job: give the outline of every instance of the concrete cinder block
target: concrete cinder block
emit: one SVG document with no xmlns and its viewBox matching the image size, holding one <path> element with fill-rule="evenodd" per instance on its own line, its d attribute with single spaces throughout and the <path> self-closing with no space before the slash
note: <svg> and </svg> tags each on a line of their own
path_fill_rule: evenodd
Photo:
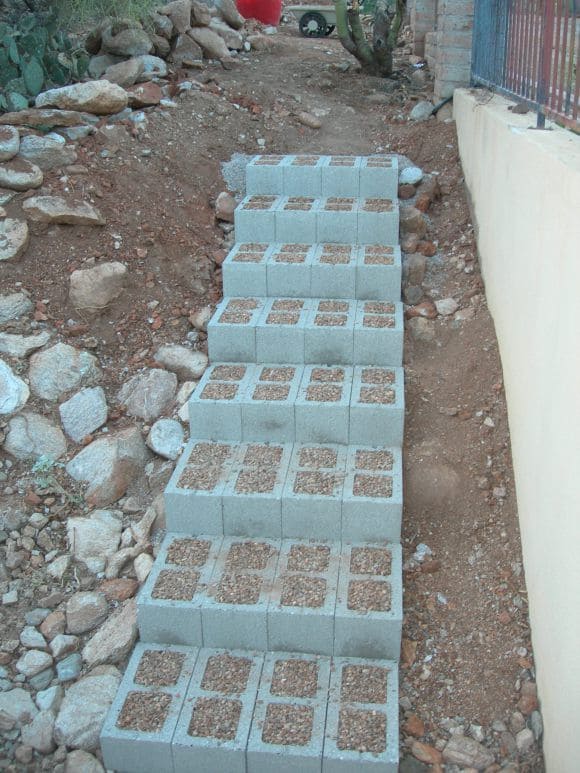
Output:
<svg viewBox="0 0 580 773">
<path fill-rule="evenodd" d="M 377 366 L 357 366 L 354 370 L 350 409 L 350 424 L 349 443 L 382 446 L 402 446 L 404 423 L 404 376 L 402 368 L 385 368 Z"/>
<path fill-rule="evenodd" d="M 317 237 L 318 199 L 303 195 L 282 197 L 275 211 L 275 227 L 276 241 L 280 243 L 292 243 L 315 244 Z"/>
<path fill-rule="evenodd" d="M 257 362 L 281 362 L 291 364 L 304 364 L 304 347 L 305 327 L 308 321 L 310 304 L 305 299 L 287 298 L 274 298 L 266 303 L 265 307 L 256 323 L 256 340 Z"/>
<path fill-rule="evenodd" d="M 363 197 L 396 199 L 398 188 L 398 162 L 396 156 L 375 155 L 361 158 L 359 195 L 362 199 Z"/>
<path fill-rule="evenodd" d="M 355 197 L 330 197 L 321 199 L 318 203 L 318 218 L 317 241 L 322 243 L 357 244 L 359 199 Z"/>
<path fill-rule="evenodd" d="M 400 246 L 393 247 L 378 244 L 362 246 L 358 250 L 356 261 L 356 298 L 366 300 L 383 300 L 397 302 L 401 300 L 401 278 L 402 268 Z"/>
<path fill-rule="evenodd" d="M 358 301 L 357 306 L 353 338 L 353 363 L 359 365 L 400 366 L 402 362 L 404 330 L 403 313 L 403 307 L 401 303 L 395 303 L 379 301 Z"/>
<path fill-rule="evenodd" d="M 358 248 L 350 244 L 318 244 L 315 249 L 313 255 L 311 273 L 311 296 L 319 298 L 356 298 L 356 266 L 358 255 Z"/>
<path fill-rule="evenodd" d="M 268 614 L 269 650 L 285 650 L 329 655 L 333 654 L 334 638 L 334 620 L 339 574 L 340 542 L 330 543 L 315 546 L 311 543 L 297 542 L 285 539 L 282 543 Z M 325 563 L 313 570 L 306 560 L 303 564 L 304 569 L 300 571 L 300 555 L 295 551 L 314 549 L 324 549 L 327 553 L 324 557 Z"/>
<path fill-rule="evenodd" d="M 225 296 L 236 297 L 258 296 L 263 297 L 267 296 L 267 275 L 266 266 L 272 247 L 266 243 L 238 243 L 232 249 L 222 264 L 223 291 Z"/>
<path fill-rule="evenodd" d="M 246 167 L 246 195 L 261 194 L 268 194 L 281 195 L 284 191 L 283 170 L 290 160 L 290 156 L 272 155 L 259 155 L 252 158 Z"/>
<path fill-rule="evenodd" d="M 322 167 L 322 186 L 321 195 L 324 197 L 358 197 L 360 190 L 360 170 L 362 163 L 362 158 L 354 156 L 332 156 L 327 158 L 325 163 Z"/>
<path fill-rule="evenodd" d="M 208 355 L 212 361 L 231 362 L 256 362 L 256 337 L 255 332 L 256 324 L 263 310 L 264 300 L 260 298 L 245 297 L 235 298 L 225 297 L 218 306 L 207 327 L 208 341 Z"/>
<path fill-rule="evenodd" d="M 171 746 L 176 726 L 198 654 L 198 649 L 172 646 L 138 643 L 135 648 L 116 696 L 110 708 L 102 728 L 100 739 L 104 763 L 108 769 L 122 770 L 128 773 L 155 773 L 174 770 Z M 141 662 L 146 663 L 148 658 L 157 658 L 172 662 L 172 674 L 160 674 L 157 681 L 149 666 L 145 683 L 139 669 Z M 135 713 L 143 720 L 144 715 L 150 723 L 151 730 L 140 730 L 131 726 L 130 718 L 124 711 L 131 714 L 131 706 L 140 703 L 145 709 Z M 168 676 L 175 680 L 168 684 Z"/>
<path fill-rule="evenodd" d="M 353 348 L 356 307 L 355 301 L 315 299 L 307 319 L 304 334 L 304 362 L 309 363 L 352 365 L 353 361 Z"/>
<path fill-rule="evenodd" d="M 311 274 L 313 247 L 309 244 L 287 243 L 274 245 L 268 259 L 266 267 L 267 275 L 267 294 L 271 297 L 296 297 L 305 298 L 311 296 Z"/>
<path fill-rule="evenodd" d="M 295 406 L 296 428 L 296 441 L 307 443 L 329 443 L 348 444 L 350 401 L 352 382 L 352 368 L 346 367 L 327 368 L 321 366 L 309 365 L 304 367 L 302 380 Z"/>
<path fill-rule="evenodd" d="M 201 608 L 205 600 L 205 589 L 212 576 L 221 544 L 221 537 L 203 537 L 197 538 L 208 545 L 207 552 L 196 565 L 172 564 L 169 558 L 172 544 L 177 537 L 174 533 L 166 537 L 153 568 L 139 595 L 137 605 L 137 613 L 140 636 L 143 641 L 181 645 L 201 646 L 203 642 L 201 618 Z"/>
<path fill-rule="evenodd" d="M 343 546 L 340 563 L 340 573 L 335 614 L 334 655 L 398 660 L 400 651 L 402 620 L 402 581 L 401 548 L 399 544 L 378 547 L 360 543 Z M 381 569 L 371 566 L 357 566 L 351 562 L 353 551 L 373 552 L 381 556 L 390 555 L 390 568 L 387 560 Z M 363 597 L 363 608 L 352 608 L 352 602 L 358 595 Z M 384 597 L 390 594 L 390 601 L 383 605 Z"/>
<path fill-rule="evenodd" d="M 188 402 L 191 433 L 196 436 L 216 440 L 242 440 L 241 400 L 248 382 L 255 366 L 242 364 L 216 363 L 206 370 Z"/>
<path fill-rule="evenodd" d="M 284 165 L 283 172 L 283 191 L 286 196 L 305 196 L 317 198 L 321 196 L 322 184 L 322 170 L 328 157 L 316 155 L 296 155 L 288 158 Z"/>
<path fill-rule="evenodd" d="M 243 439 L 247 441 L 266 441 L 290 443 L 295 441 L 295 405 L 303 369 L 298 366 L 282 366 L 275 364 L 255 366 L 254 377 L 248 385 L 242 397 L 243 401 L 242 408 Z"/>
<path fill-rule="evenodd" d="M 399 208 L 397 199 L 375 198 L 360 199 L 358 210 L 358 221 L 357 243 L 363 245 L 374 244 L 397 245 L 399 240 Z"/>
<path fill-rule="evenodd" d="M 389 773 L 398 773 L 398 738 L 399 734 L 398 715 L 398 667 L 395 661 L 375 660 L 371 661 L 351 658 L 334 658 L 331 679 L 330 696 L 327 713 L 323 763 L 322 769 L 323 773 L 357 773 L 361 770 L 378 771 Z M 368 669 L 374 668 L 375 679 L 380 673 L 380 669 L 384 669 L 386 676 L 386 700 L 381 703 L 367 703 L 360 701 L 341 701 L 342 671 L 350 667 L 360 667 L 365 670 L 363 678 L 368 674 Z M 374 728 L 373 749 L 363 752 L 346 748 L 339 748 L 341 718 L 347 722 L 349 718 L 349 712 L 363 712 L 357 725 L 365 728 L 365 738 L 358 741 L 354 738 L 354 745 L 369 744 L 369 726 Z"/>
<path fill-rule="evenodd" d="M 245 197 L 235 210 L 234 217 L 236 242 L 247 242 L 270 243 L 275 242 L 276 238 L 275 212 L 280 202 L 280 197 L 272 195 L 254 195 Z"/>
</svg>

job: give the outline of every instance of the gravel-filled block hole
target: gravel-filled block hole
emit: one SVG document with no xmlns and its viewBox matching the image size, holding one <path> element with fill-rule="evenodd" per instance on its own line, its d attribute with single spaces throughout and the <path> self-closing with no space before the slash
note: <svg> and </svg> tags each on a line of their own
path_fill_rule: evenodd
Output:
<svg viewBox="0 0 580 773">
<path fill-rule="evenodd" d="M 238 385 L 236 384 L 215 382 L 206 384 L 200 396 L 201 399 L 214 400 L 232 400 L 236 396 L 238 389 Z"/>
<path fill-rule="evenodd" d="M 252 665 L 252 661 L 247 658 L 233 656 L 227 653 L 213 656 L 208 659 L 201 683 L 202 689 L 227 694 L 238 694 L 243 692 L 246 688 Z"/>
<path fill-rule="evenodd" d="M 262 369 L 260 376 L 260 381 L 267 382 L 286 382 L 291 381 L 295 374 L 295 368 L 289 367 L 267 367 Z"/>
<path fill-rule="evenodd" d="M 343 382 L 344 378 L 344 370 L 340 368 L 314 368 L 311 372 L 310 381 L 319 383 L 326 382 Z"/>
<path fill-rule="evenodd" d="M 242 705 L 241 701 L 221 698 L 215 698 L 201 697 L 196 700 L 188 730 L 189 735 L 195 737 L 209 737 L 224 740 L 233 740 L 236 735 L 240 718 Z"/>
<path fill-rule="evenodd" d="M 388 576 L 391 572 L 391 553 L 388 549 L 375 547 L 354 547 L 351 552 L 350 571 L 353 574 L 369 574 L 383 576 Z"/>
<path fill-rule="evenodd" d="M 155 583 L 152 593 L 152 598 L 157 599 L 190 601 L 194 596 L 199 578 L 199 573 L 192 571 L 182 571 L 162 570 Z"/>
<path fill-rule="evenodd" d="M 184 488 L 202 491 L 212 491 L 219 482 L 222 472 L 222 467 L 218 464 L 206 464 L 206 465 L 186 467 L 181 476 L 178 484 L 180 488 Z"/>
<path fill-rule="evenodd" d="M 255 389 L 252 396 L 254 400 L 267 401 L 282 401 L 287 399 L 290 391 L 289 385 L 285 384 L 258 384 Z"/>
<path fill-rule="evenodd" d="M 259 305 L 258 301 L 254 298 L 233 298 L 228 302 L 227 306 L 227 310 L 242 310 L 251 311 L 256 309 Z"/>
<path fill-rule="evenodd" d="M 393 389 L 383 386 L 373 386 L 369 387 L 362 387 L 360 391 L 360 395 L 359 399 L 361 403 L 370 404 L 392 404 L 395 400 L 395 393 Z"/>
<path fill-rule="evenodd" d="M 322 578 L 298 575 L 284 576 L 281 595 L 281 606 L 288 606 L 314 608 L 319 608 L 323 606 L 325 600 L 327 584 L 326 580 Z"/>
<path fill-rule="evenodd" d="M 352 664 L 343 666 L 341 678 L 341 701 L 348 702 L 369 703 L 384 704 L 387 700 L 387 688 L 388 670 L 378 666 Z"/>
<path fill-rule="evenodd" d="M 143 653 L 134 678 L 135 683 L 144 686 L 172 686 L 176 684 L 179 678 L 185 658 L 184 653 L 161 650 L 148 650 Z"/>
<path fill-rule="evenodd" d="M 171 702 L 171 696 L 166 693 L 132 692 L 127 695 L 122 709 L 117 720 L 116 726 L 121 729 L 153 733 L 157 733 L 162 730 L 168 714 Z"/>
<path fill-rule="evenodd" d="M 312 447 L 310 448 L 301 448 L 299 456 L 299 466 L 313 469 L 328 468 L 332 468 L 336 465 L 338 456 L 336 450 L 322 447 Z"/>
<path fill-rule="evenodd" d="M 391 200 L 382 198 L 371 198 L 365 200 L 363 206 L 363 211 L 370 212 L 388 212 L 392 211 L 393 206 Z"/>
<path fill-rule="evenodd" d="M 279 446 L 257 445 L 250 445 L 247 449 L 242 463 L 247 466 L 261 466 L 278 465 L 282 459 L 283 449 Z"/>
<path fill-rule="evenodd" d="M 224 574 L 221 579 L 219 585 L 216 595 L 216 600 L 218 603 L 231 604 L 241 604 L 252 605 L 258 602 L 262 585 L 262 579 L 259 575 L 239 574 Z"/>
<path fill-rule="evenodd" d="M 341 709 L 339 715 L 339 723 L 337 745 L 340 750 L 346 750 L 364 753 L 383 753 L 386 748 L 386 715 L 382 712 L 370 710 Z"/>
<path fill-rule="evenodd" d="M 348 588 L 348 599 L 347 603 L 348 609 L 356 611 L 367 611 L 386 612 L 390 610 L 391 606 L 391 587 L 389 582 L 380 580 L 350 580 Z"/>
<path fill-rule="evenodd" d="M 190 457 L 190 463 L 197 465 L 212 463 L 220 463 L 226 460 L 232 454 L 232 446 L 224 444 L 209 442 L 199 442 L 193 448 Z"/>
<path fill-rule="evenodd" d="M 349 309 L 349 305 L 348 301 L 330 300 L 321 300 L 318 305 L 318 312 L 326 312 L 335 313 L 339 312 L 346 313 Z"/>
<path fill-rule="evenodd" d="M 312 735 L 313 721 L 313 710 L 310 706 L 269 703 L 267 709 L 262 734 L 262 741 L 269 744 L 303 746 L 309 743 Z"/>
<path fill-rule="evenodd" d="M 352 156 L 332 156 L 329 163 L 330 166 L 337 166 L 341 167 L 348 166 L 352 167 L 356 162 L 356 157 Z"/>
<path fill-rule="evenodd" d="M 336 402 L 340 401 L 342 394 L 342 387 L 334 384 L 312 384 L 307 387 L 306 397 L 307 401 L 324 402 Z"/>
<path fill-rule="evenodd" d="M 391 168 L 393 164 L 392 159 L 386 156 L 370 158 L 367 161 L 367 168 Z"/>
<path fill-rule="evenodd" d="M 282 160 L 284 156 L 276 155 L 269 155 L 267 156 L 262 156 L 254 161 L 254 165 L 267 166 L 277 166 Z"/>
<path fill-rule="evenodd" d="M 292 160 L 292 166 L 316 166 L 316 165 L 320 158 L 320 156 L 313 155 L 315 156 L 298 156 Z"/>
<path fill-rule="evenodd" d="M 184 566 L 202 566 L 206 563 L 211 545 L 210 541 L 194 539 L 185 538 L 174 540 L 168 549 L 166 563 Z"/>
<path fill-rule="evenodd" d="M 220 315 L 218 322 L 222 324 L 247 324 L 251 321 L 252 317 L 251 313 L 244 311 L 234 311 L 226 310 Z"/>
<path fill-rule="evenodd" d="M 243 570 L 247 569 L 256 570 L 264 570 L 273 552 L 272 546 L 267 543 L 247 541 L 235 543 L 230 546 L 226 560 L 226 567 L 230 570 Z"/>
<path fill-rule="evenodd" d="M 300 317 L 299 313 L 293 312 L 270 312 L 267 317 L 266 324 L 279 325 L 294 325 L 298 324 Z"/>
<path fill-rule="evenodd" d="M 305 471 L 299 471 L 296 475 L 294 487 L 294 493 L 299 494 L 303 494 L 325 496 L 332 496 L 337 480 L 336 474 Z"/>
<path fill-rule="evenodd" d="M 361 376 L 362 383 L 369 384 L 392 384 L 395 380 L 395 372 L 391 370 L 382 368 L 364 368 L 362 372 L 362 378 Z"/>
<path fill-rule="evenodd" d="M 315 318 L 315 325 L 319 326 L 332 327 L 344 327 L 347 322 L 347 316 L 343 314 L 331 314 L 325 313 L 323 314 L 317 314 Z"/>
<path fill-rule="evenodd" d="M 289 571 L 312 572 L 323 572 L 328 569 L 330 557 L 330 548 L 325 545 L 292 545 L 289 554 L 287 567 Z"/>
<path fill-rule="evenodd" d="M 303 309 L 304 305 L 304 301 L 297 299 L 280 299 L 273 302 L 271 308 L 272 311 L 299 311 Z"/>
<path fill-rule="evenodd" d="M 364 311 L 371 314 L 395 314 L 395 307 L 393 303 L 384 302 L 378 301 L 367 301 L 364 305 Z"/>
<path fill-rule="evenodd" d="M 363 320 L 363 326 L 367 328 L 379 329 L 386 328 L 393 328 L 395 325 L 395 321 L 392 316 L 374 315 L 364 315 Z"/>
<path fill-rule="evenodd" d="M 370 254 L 366 254 L 364 258 L 364 265 L 393 265 L 394 261 L 394 257 L 389 254 L 385 254 L 374 253 Z"/>
<path fill-rule="evenodd" d="M 356 450 L 355 459 L 355 465 L 357 469 L 364 470 L 375 470 L 388 471 L 392 470 L 394 460 L 391 452 L 384 450 L 361 450 Z"/>
<path fill-rule="evenodd" d="M 350 253 L 347 254 L 343 253 L 338 253 L 330 254 L 324 253 L 320 256 L 319 261 L 321 264 L 338 265 L 344 265 L 350 263 Z"/>
<path fill-rule="evenodd" d="M 281 252 L 274 256 L 274 261 L 278 263 L 301 264 L 305 262 L 306 258 L 306 254 L 304 253 Z"/>
<path fill-rule="evenodd" d="M 260 252 L 264 255 L 269 246 L 267 243 L 243 243 L 239 245 L 238 252 Z"/>
<path fill-rule="evenodd" d="M 280 245 L 280 252 L 289 253 L 302 253 L 306 255 L 310 248 L 310 244 L 293 243 Z"/>
<path fill-rule="evenodd" d="M 217 381 L 240 381 L 244 376 L 246 372 L 246 367 L 238 365 L 221 365 L 214 367 L 210 374 L 210 380 Z"/>
<path fill-rule="evenodd" d="M 351 211 L 353 208 L 356 200 L 354 198 L 340 197 L 331 197 L 326 200 L 325 205 L 325 211 Z"/>
<path fill-rule="evenodd" d="M 275 487 L 277 475 L 276 470 L 266 469 L 258 467 L 252 467 L 250 468 L 241 470 L 236 481 L 235 488 L 236 492 L 241 494 L 258 493 L 271 493 Z"/>
<path fill-rule="evenodd" d="M 289 696 L 301 698 L 310 698 L 315 696 L 318 688 L 318 674 L 319 668 L 317 663 L 309 660 L 290 659 L 288 660 L 278 660 L 275 664 L 270 690 L 271 694 L 279 696 Z"/>
<path fill-rule="evenodd" d="M 250 197 L 248 201 L 244 205 L 244 209 L 251 210 L 264 210 L 269 209 L 276 199 L 276 196 L 266 195 L 255 195 Z"/>
<path fill-rule="evenodd" d="M 378 498 L 388 498 L 392 497 L 392 478 L 389 476 L 376 476 L 360 474 L 354 474 L 353 496 L 358 496 Z"/>
<path fill-rule="evenodd" d="M 234 262 L 253 263 L 258 263 L 264 258 L 264 253 L 252 252 L 239 252 L 234 256 L 233 260 Z"/>
<path fill-rule="evenodd" d="M 309 197 L 290 197 L 286 203 L 285 202 L 284 209 L 287 211 L 309 211 L 314 203 L 314 199 Z"/>
</svg>

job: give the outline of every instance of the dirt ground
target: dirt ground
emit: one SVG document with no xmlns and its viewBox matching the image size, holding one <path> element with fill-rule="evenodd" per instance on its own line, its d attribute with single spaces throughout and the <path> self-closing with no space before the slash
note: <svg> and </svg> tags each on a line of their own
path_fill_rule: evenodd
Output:
<svg viewBox="0 0 580 773">
<path fill-rule="evenodd" d="M 220 165 L 236 153 L 260 153 L 259 138 L 267 152 L 402 153 L 427 172 L 437 174 L 443 195 L 431 208 L 429 237 L 439 246 L 427 276 L 428 294 L 434 299 L 452 297 L 475 312 L 472 319 L 437 318 L 434 339 L 423 343 L 407 335 L 405 354 L 407 415 L 405 437 L 404 586 L 404 640 L 401 677 L 401 756 L 406 758 L 415 739 L 439 749 L 454 727 L 477 734 L 477 725 L 500 765 L 512 759 L 516 771 L 543 771 L 540 751 L 519 759 L 498 722 L 507 725 L 520 698 L 519 685 L 533 677 L 533 660 L 510 455 L 509 432 L 498 349 L 475 254 L 474 237 L 452 122 L 409 123 L 407 117 L 414 101 L 425 96 L 410 87 L 411 66 L 400 50 L 395 78 L 387 81 L 362 75 L 335 38 L 308 40 L 298 37 L 293 26 L 285 26 L 277 36 L 275 50 L 245 57 L 230 71 L 216 65 L 188 76 L 201 85 L 176 98 L 177 108 L 151 111 L 143 134 L 121 126 L 107 143 L 89 137 L 79 144 L 79 169 L 65 177 L 48 174 L 46 188 L 93 200 L 108 221 L 102 229 L 33 226 L 31 245 L 24 260 L 2 268 L 2 291 L 9 292 L 23 285 L 37 302 L 36 319 L 47 319 L 76 345 L 93 349 L 106 373 L 105 387 L 111 404 L 119 387 L 134 370 L 148 364 L 154 350 L 165 341 L 183 343 L 191 330 L 190 312 L 220 299 L 224 234 L 214 220 L 213 200 L 224 187 Z M 102 260 L 124 260 L 129 268 L 128 292 L 97 317 L 82 317 L 67 305 L 68 275 L 75 269 Z M 316 130 L 302 125 L 296 116 L 303 109 L 318 116 L 323 126 Z M 412 559 L 419 543 L 429 547 L 423 560 Z M 9 214 L 20 212 L 21 195 L 7 207 Z M 121 427 L 128 422 L 120 411 L 109 425 Z M 406 770 L 424 770 L 419 762 L 408 760 Z"/>
</svg>

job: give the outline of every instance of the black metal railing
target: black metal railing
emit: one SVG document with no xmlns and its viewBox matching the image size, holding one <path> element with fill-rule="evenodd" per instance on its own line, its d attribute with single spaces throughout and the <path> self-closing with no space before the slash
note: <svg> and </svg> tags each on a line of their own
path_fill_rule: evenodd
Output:
<svg viewBox="0 0 580 773">
<path fill-rule="evenodd" d="M 544 128 L 546 115 L 571 128 L 580 129 L 580 0 L 475 0 L 472 64 L 472 82 L 513 97 L 538 111 L 538 128 Z"/>
</svg>

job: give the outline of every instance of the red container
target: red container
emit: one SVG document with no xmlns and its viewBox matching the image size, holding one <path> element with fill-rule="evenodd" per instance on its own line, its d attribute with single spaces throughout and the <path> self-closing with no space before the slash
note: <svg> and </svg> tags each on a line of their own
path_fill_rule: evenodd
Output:
<svg viewBox="0 0 580 773">
<path fill-rule="evenodd" d="M 267 25 L 277 26 L 280 20 L 282 9 L 282 0 L 236 0 L 236 5 L 242 17 L 255 19 Z"/>
</svg>

